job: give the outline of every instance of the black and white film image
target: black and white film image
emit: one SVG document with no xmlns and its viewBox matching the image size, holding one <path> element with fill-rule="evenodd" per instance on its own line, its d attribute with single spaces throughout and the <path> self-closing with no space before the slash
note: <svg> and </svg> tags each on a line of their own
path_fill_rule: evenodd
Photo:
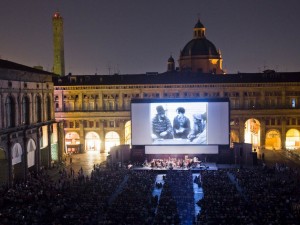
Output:
<svg viewBox="0 0 300 225">
<path fill-rule="evenodd" d="M 207 102 L 181 102 L 179 103 L 151 103 L 150 109 L 151 133 L 151 137 L 153 141 L 153 144 L 207 144 Z"/>
</svg>

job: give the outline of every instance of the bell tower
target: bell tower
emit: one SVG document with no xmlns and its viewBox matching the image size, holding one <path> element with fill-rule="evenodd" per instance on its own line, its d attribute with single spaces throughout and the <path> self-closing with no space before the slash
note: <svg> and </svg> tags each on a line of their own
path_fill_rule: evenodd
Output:
<svg viewBox="0 0 300 225">
<path fill-rule="evenodd" d="M 54 54 L 53 73 L 63 76 L 65 75 L 65 71 L 64 52 L 64 40 L 63 23 L 63 19 L 59 12 L 55 12 L 52 18 L 53 32 L 53 36 Z"/>
</svg>

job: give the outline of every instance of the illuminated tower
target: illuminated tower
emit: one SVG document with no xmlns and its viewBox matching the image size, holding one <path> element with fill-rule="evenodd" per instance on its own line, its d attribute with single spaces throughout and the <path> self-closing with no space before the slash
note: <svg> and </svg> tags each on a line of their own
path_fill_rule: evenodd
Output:
<svg viewBox="0 0 300 225">
<path fill-rule="evenodd" d="M 63 76 L 65 75 L 65 69 L 64 54 L 64 50 L 63 23 L 63 19 L 59 12 L 55 12 L 52 19 L 53 29 L 53 37 L 54 53 L 54 57 L 53 72 L 56 74 Z"/>
</svg>

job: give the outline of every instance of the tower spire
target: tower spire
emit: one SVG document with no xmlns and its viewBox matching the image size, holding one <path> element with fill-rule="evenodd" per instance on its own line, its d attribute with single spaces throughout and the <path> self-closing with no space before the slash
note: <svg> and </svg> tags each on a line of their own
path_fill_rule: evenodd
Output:
<svg viewBox="0 0 300 225">
<path fill-rule="evenodd" d="M 65 75 L 65 71 L 64 52 L 64 42 L 63 23 L 63 19 L 59 12 L 57 12 L 59 11 L 55 12 L 52 18 L 53 32 L 53 39 L 54 51 L 54 55 L 53 72 L 58 75 L 63 76 Z"/>
</svg>

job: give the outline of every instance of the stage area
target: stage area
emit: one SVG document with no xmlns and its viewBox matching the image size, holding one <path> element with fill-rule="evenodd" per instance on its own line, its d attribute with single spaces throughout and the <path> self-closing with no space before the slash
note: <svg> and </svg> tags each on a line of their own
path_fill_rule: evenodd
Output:
<svg viewBox="0 0 300 225">
<path fill-rule="evenodd" d="M 159 171 L 172 170 L 190 170 L 194 172 L 197 172 L 201 170 L 218 170 L 217 164 L 212 162 L 207 162 L 205 163 L 200 163 L 195 166 L 189 166 L 191 167 L 183 166 L 184 167 L 178 166 L 173 166 L 175 167 L 169 166 L 153 166 L 146 164 L 148 165 L 134 166 L 131 168 L 134 170 L 155 170 Z"/>
</svg>

